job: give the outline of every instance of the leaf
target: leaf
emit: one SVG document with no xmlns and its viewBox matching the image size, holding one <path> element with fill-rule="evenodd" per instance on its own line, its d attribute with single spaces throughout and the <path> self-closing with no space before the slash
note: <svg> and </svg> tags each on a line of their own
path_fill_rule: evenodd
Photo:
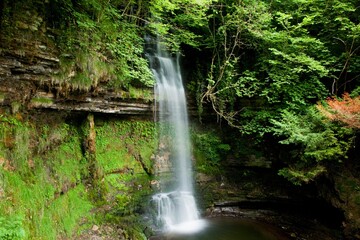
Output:
<svg viewBox="0 0 360 240">
<path fill-rule="evenodd" d="M 347 126 L 356 129 L 360 129 L 360 96 L 354 97 L 352 99 L 348 93 L 344 93 L 342 99 L 334 98 L 329 98 L 326 100 L 324 105 L 319 102 L 317 105 L 317 108 L 324 116 L 333 121 L 337 121 L 341 122 Z"/>
</svg>

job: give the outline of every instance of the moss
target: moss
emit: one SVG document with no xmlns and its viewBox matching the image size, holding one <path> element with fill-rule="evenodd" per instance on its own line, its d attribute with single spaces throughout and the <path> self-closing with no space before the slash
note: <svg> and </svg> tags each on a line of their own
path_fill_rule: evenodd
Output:
<svg viewBox="0 0 360 240">
<path fill-rule="evenodd" d="M 22 218 L 18 216 L 5 218 L 0 216 L 0 239 L 8 240 L 20 240 L 25 238 L 26 236 L 24 228 L 23 230 L 22 222 Z"/>
<path fill-rule="evenodd" d="M 114 209 L 116 215 L 123 216 L 135 213 L 141 208 L 143 198 L 150 194 L 151 190 L 149 186 L 149 182 L 151 177 L 147 171 L 152 168 L 152 163 L 149 157 L 154 153 L 157 141 L 155 137 L 155 126 L 153 122 L 139 121 L 109 121 L 96 128 L 96 150 L 96 158 L 105 175 L 104 182 L 106 189 L 106 199 L 112 199 L 115 204 Z"/>
<path fill-rule="evenodd" d="M 27 239 L 55 239 L 61 236 L 71 236 L 80 219 L 88 214 L 92 206 L 87 197 L 84 185 L 80 182 L 84 163 L 82 159 L 81 145 L 75 129 L 65 124 L 51 127 L 41 126 L 34 126 L 38 123 L 25 121 L 16 116 L 2 115 L 0 119 L 0 153 L 3 163 L 0 168 L 4 198 L 0 198 L 0 218 L 5 219 L 18 216 L 22 219 L 20 228 L 24 230 Z M 9 144 L 9 137 L 13 143 Z"/>
<path fill-rule="evenodd" d="M 230 145 L 224 143 L 218 133 L 212 130 L 200 130 L 193 127 L 191 131 L 191 136 L 194 147 L 193 151 L 196 161 L 196 169 L 200 172 L 212 175 L 218 175 L 221 171 L 221 162 L 225 155 L 230 149 Z"/>
<path fill-rule="evenodd" d="M 151 157 L 157 145 L 156 128 L 154 122 L 134 120 L 104 120 L 100 125 L 97 121 L 95 125 L 96 135 L 96 148 L 94 160 L 103 173 L 103 177 L 95 181 L 90 179 L 90 162 L 83 150 L 83 141 L 89 133 L 87 129 L 71 124 L 64 123 L 64 119 L 51 119 L 38 116 L 38 121 L 25 121 L 21 115 L 10 115 L 2 114 L 0 120 L 0 218 L 9 223 L 6 231 L 10 231 L 11 226 L 24 230 L 27 239 L 42 239 L 75 238 L 83 228 L 95 223 L 99 225 L 109 223 L 123 226 L 125 235 L 132 239 L 146 239 L 140 231 L 143 227 L 139 220 L 139 214 L 143 213 L 149 203 L 148 199 L 152 192 L 150 185 L 152 164 Z M 99 208 L 96 215 L 89 212 L 94 206 Z M 19 217 L 21 223 L 12 221 L 10 217 Z M 82 228 L 79 222 L 86 223 Z M 107 209 L 103 213 L 100 209 Z"/>
<path fill-rule="evenodd" d="M 86 92 L 93 88 L 96 88 L 100 82 L 106 82 L 115 77 L 113 67 L 103 61 L 104 57 L 100 54 L 94 51 L 86 52 L 79 52 L 78 50 L 72 58 L 68 57 L 62 57 L 60 63 L 61 70 L 58 74 L 53 77 L 53 82 L 61 86 L 60 90 L 65 93 L 71 90 L 78 90 Z"/>
<path fill-rule="evenodd" d="M 15 173 L 7 173 L 5 177 L 6 179 L 6 192 L 8 199 L 0 205 L 2 212 L 5 216 L 25 216 L 23 226 L 29 239 L 55 239 L 59 236 L 63 235 L 70 236 L 78 221 L 87 214 L 92 207 L 91 203 L 87 200 L 84 185 L 79 185 L 60 196 L 56 197 L 57 190 L 49 180 L 49 176 L 44 171 L 36 173 L 38 174 L 32 178 L 30 184 L 22 177 Z"/>
<path fill-rule="evenodd" d="M 11 110 L 13 114 L 14 114 L 18 113 L 21 108 L 22 104 L 16 101 L 12 102 L 11 103 Z"/>
<path fill-rule="evenodd" d="M 154 98 L 153 93 L 153 89 L 147 88 L 138 88 L 130 86 L 129 87 L 128 92 L 128 96 L 132 99 L 141 99 L 147 101 L 153 101 Z"/>
<path fill-rule="evenodd" d="M 4 93 L 0 92 L 0 103 L 4 101 L 6 96 Z M 1 55 L 1 51 L 0 49 L 0 53 Z"/>
<path fill-rule="evenodd" d="M 62 228 L 57 227 L 58 231 L 64 232 L 66 236 L 70 237 L 75 229 L 78 225 L 78 221 L 88 214 L 93 207 L 86 197 L 86 193 L 84 185 L 78 185 L 78 186 L 70 190 L 67 194 L 63 195 L 54 201 L 50 206 L 50 213 L 52 216 L 52 224 L 60 223 Z"/>
<path fill-rule="evenodd" d="M 96 129 L 97 133 L 96 145 L 97 151 L 97 158 L 105 173 L 109 173 L 119 171 L 131 171 L 135 174 L 140 173 L 144 173 L 144 165 L 150 170 L 152 163 L 150 160 L 150 156 L 154 153 L 157 142 L 154 123 L 150 122 L 130 121 L 119 121 L 117 122 L 107 123 Z"/>
<path fill-rule="evenodd" d="M 45 97 L 34 97 L 36 98 L 32 98 L 31 101 L 32 104 L 53 104 L 53 100 Z"/>
</svg>

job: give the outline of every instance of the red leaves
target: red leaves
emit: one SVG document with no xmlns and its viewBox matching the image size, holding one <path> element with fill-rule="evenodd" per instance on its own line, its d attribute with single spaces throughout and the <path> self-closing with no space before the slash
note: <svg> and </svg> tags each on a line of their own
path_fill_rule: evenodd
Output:
<svg viewBox="0 0 360 240">
<path fill-rule="evenodd" d="M 317 108 L 324 116 L 333 121 L 338 121 L 343 123 L 349 127 L 357 129 L 360 129 L 360 96 L 355 97 L 351 98 L 348 93 L 345 93 L 341 99 L 335 98 L 330 98 L 326 99 L 327 107 L 320 103 L 317 104 Z"/>
</svg>

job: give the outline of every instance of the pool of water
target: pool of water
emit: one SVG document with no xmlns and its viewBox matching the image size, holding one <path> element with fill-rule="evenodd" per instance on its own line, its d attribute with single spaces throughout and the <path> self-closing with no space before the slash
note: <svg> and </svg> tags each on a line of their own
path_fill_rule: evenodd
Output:
<svg viewBox="0 0 360 240">
<path fill-rule="evenodd" d="M 247 220 L 243 220 L 223 218 L 215 219 L 200 220 L 203 221 L 200 225 L 203 225 L 199 231 L 185 231 L 188 229 L 192 229 L 191 226 L 177 228 L 173 231 L 168 233 L 160 239 L 175 240 L 242 240 L 289 240 L 283 235 L 282 235 L 280 230 L 272 226 L 253 221 Z"/>
</svg>

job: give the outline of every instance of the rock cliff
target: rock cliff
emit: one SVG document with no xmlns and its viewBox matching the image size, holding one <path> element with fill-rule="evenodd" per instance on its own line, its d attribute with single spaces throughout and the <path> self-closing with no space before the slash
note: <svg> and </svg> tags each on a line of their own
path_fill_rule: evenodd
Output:
<svg viewBox="0 0 360 240">
<path fill-rule="evenodd" d="M 76 67 L 69 72 L 65 72 L 61 65 L 61 59 L 74 58 L 77 56 L 70 56 L 62 54 L 54 39 L 58 37 L 56 30 L 48 27 L 44 17 L 36 11 L 36 9 L 23 6 L 23 14 L 16 15 L 7 22 L 3 20 L 0 30 L 0 104 L 4 106 L 9 106 L 15 112 L 21 109 L 25 110 L 34 109 L 50 109 L 70 111 L 80 111 L 100 113 L 120 114 L 151 115 L 153 111 L 153 102 L 152 89 L 117 89 L 106 86 L 106 80 L 100 81 L 95 87 L 91 87 L 85 90 L 73 88 L 69 83 L 59 81 L 59 76 L 66 74 L 70 76 L 76 74 Z"/>
</svg>

